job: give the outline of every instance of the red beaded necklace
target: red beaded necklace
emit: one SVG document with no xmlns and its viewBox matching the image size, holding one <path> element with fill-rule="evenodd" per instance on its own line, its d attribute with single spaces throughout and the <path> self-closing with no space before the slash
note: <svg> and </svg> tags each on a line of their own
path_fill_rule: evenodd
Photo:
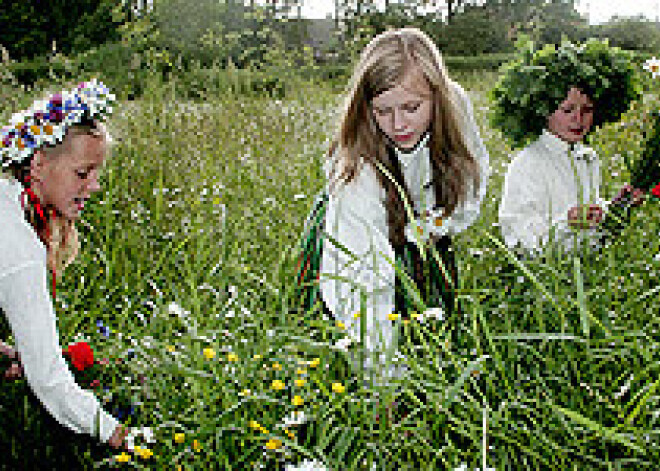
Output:
<svg viewBox="0 0 660 471">
<path fill-rule="evenodd" d="M 37 229 L 37 234 L 47 247 L 50 241 L 49 223 L 49 219 L 46 215 L 38 197 L 30 187 L 31 178 L 29 175 L 25 177 L 25 183 L 23 191 L 21 193 L 21 205 L 24 211 L 25 209 L 25 200 L 24 196 L 27 195 L 33 206 L 39 219 L 43 226 L 41 231 Z M 54 300 L 56 296 L 56 274 L 55 269 L 51 269 L 52 289 L 52 296 Z M 51 208 L 51 217 L 55 216 L 55 210 Z"/>
</svg>

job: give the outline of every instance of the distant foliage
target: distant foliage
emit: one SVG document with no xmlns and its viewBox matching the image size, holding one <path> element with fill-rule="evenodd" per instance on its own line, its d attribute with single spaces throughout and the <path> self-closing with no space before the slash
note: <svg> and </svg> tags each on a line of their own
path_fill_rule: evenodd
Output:
<svg viewBox="0 0 660 471">
<path fill-rule="evenodd" d="M 608 38 L 611 44 L 624 49 L 641 51 L 658 53 L 660 50 L 660 27 L 657 23 L 653 23 L 643 17 L 629 18 L 615 18 L 606 23 L 592 27 L 592 33 L 595 37 Z"/>
<path fill-rule="evenodd" d="M 0 44 L 7 49 L 13 59 L 28 59 L 51 52 L 55 43 L 58 51 L 66 53 L 79 52 L 109 40 L 117 39 L 118 35 L 117 26 L 123 22 L 122 10 L 116 1 L 108 0 L 50 0 L 46 2 L 35 0 L 14 1 L 0 0 Z"/>
</svg>

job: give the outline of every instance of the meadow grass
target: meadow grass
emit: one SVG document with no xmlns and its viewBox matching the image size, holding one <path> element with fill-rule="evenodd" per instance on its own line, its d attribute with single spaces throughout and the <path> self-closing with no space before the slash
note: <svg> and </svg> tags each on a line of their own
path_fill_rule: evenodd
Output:
<svg viewBox="0 0 660 471">
<path fill-rule="evenodd" d="M 496 223 L 503 178 L 512 152 L 502 135 L 487 124 L 488 90 L 496 78 L 494 73 L 467 73 L 455 76 L 469 92 L 490 158 L 492 173 L 479 220 L 454 240 L 458 255 L 460 312 L 441 323 L 396 323 L 421 337 L 421 348 L 404 348 L 411 370 L 398 384 L 374 385 L 350 368 L 347 354 L 332 347 L 343 336 L 341 328 L 315 314 L 296 311 L 293 291 L 298 239 L 315 194 L 325 185 L 321 169 L 340 99 L 336 89 L 318 84 L 295 87 L 285 99 L 221 96 L 201 102 L 177 99 L 174 85 L 154 81 L 139 100 L 119 103 L 109 125 L 115 142 L 101 182 L 104 190 L 91 200 L 81 222 L 82 254 L 58 284 L 57 314 L 62 345 L 82 334 L 92 341 L 100 356 L 121 356 L 130 347 L 137 353 L 130 367 L 148 378 L 144 385 L 125 385 L 142 404 L 132 425 L 154 428 L 153 457 L 118 464 L 111 450 L 100 468 L 181 469 L 277 469 L 306 458 L 322 461 L 332 469 L 451 469 L 465 463 L 469 469 L 654 469 L 660 460 L 658 372 L 658 272 L 660 262 L 657 204 L 641 207 L 618 242 L 598 251 L 519 262 L 502 245 Z M 622 155 L 639 155 L 642 111 L 657 103 L 657 96 L 647 94 L 644 104 L 633 109 L 621 122 L 597 131 L 591 141 L 602 159 L 603 194 L 610 198 L 626 179 Z M 409 415 L 390 423 L 384 407 L 396 398 Z M 293 411 L 302 411 L 310 421 L 307 425 L 283 425 Z M 113 330 L 108 340 L 97 334 L 96 321 L 100 319 Z M 175 433 L 184 433 L 183 443 L 175 442 Z M 2 107 L 3 119 L 12 110 Z"/>
</svg>

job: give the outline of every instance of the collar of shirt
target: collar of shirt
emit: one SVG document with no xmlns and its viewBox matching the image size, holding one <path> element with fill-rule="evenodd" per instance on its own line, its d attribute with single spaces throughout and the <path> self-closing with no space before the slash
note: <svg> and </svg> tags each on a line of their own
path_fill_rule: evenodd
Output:
<svg viewBox="0 0 660 471">
<path fill-rule="evenodd" d="M 394 148 L 398 159 L 402 166 L 403 167 L 407 167 L 409 164 L 418 159 L 423 155 L 428 152 L 428 143 L 430 138 L 430 134 L 428 131 L 421 139 L 419 143 L 415 147 L 409 151 L 404 151 L 396 147 Z"/>
<path fill-rule="evenodd" d="M 545 129 L 540 137 L 540 140 L 548 149 L 553 155 L 557 155 L 568 156 L 568 153 L 571 148 L 570 144 L 564 141 L 552 133 Z M 574 159 L 583 159 L 588 162 L 594 158 L 595 154 L 594 150 L 580 142 L 578 142 L 573 146 L 572 153 Z"/>
<path fill-rule="evenodd" d="M 22 185 L 17 180 L 4 178 L 0 177 L 0 198 L 6 201 L 2 203 L 16 212 L 22 212 L 21 201 L 21 193 L 23 189 Z"/>
</svg>

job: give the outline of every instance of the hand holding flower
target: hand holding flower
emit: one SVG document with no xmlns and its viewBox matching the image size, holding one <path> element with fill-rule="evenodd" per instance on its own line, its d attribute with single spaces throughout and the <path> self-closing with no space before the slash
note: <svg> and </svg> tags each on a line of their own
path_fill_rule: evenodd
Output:
<svg viewBox="0 0 660 471">
<path fill-rule="evenodd" d="M 7 368 L 4 372 L 3 377 L 5 379 L 12 379 L 10 380 L 21 378 L 23 374 L 23 370 L 20 361 L 20 356 L 18 352 L 12 347 L 0 341 L 0 355 L 7 357 L 6 361 L 2 363 L 11 362 Z"/>
<path fill-rule="evenodd" d="M 130 430 L 121 424 L 117 426 L 109 440 L 108 444 L 115 449 L 119 449 L 124 443 L 124 449 L 128 449 L 128 445 L 124 441 L 129 431 Z"/>
<path fill-rule="evenodd" d="M 581 205 L 573 207 L 569 209 L 567 218 L 568 220 L 568 224 L 572 227 L 584 229 L 596 227 L 603 220 L 603 210 L 599 205 L 593 204 L 586 205 Z"/>
<path fill-rule="evenodd" d="M 645 194 L 643 190 L 637 188 L 633 188 L 630 184 L 625 184 L 620 190 L 617 195 L 612 201 L 614 203 L 621 201 L 626 195 L 631 194 L 630 200 L 632 206 L 637 206 L 641 205 L 644 200 L 644 196 Z"/>
</svg>

